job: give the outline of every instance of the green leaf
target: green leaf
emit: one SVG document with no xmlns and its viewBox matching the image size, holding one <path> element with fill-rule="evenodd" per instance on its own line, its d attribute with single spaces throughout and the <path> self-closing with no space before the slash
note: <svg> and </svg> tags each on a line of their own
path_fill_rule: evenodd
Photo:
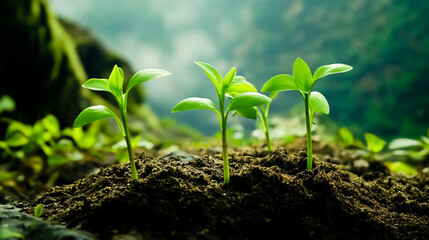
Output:
<svg viewBox="0 0 429 240">
<path fill-rule="evenodd" d="M 347 147 L 353 145 L 354 141 L 354 136 L 352 132 L 347 128 L 346 127 L 342 127 L 339 131 L 339 134 L 341 138 L 341 140 L 345 147 Z"/>
<path fill-rule="evenodd" d="M 244 108 L 235 110 L 236 113 L 246 118 L 252 119 L 256 120 L 257 118 L 257 109 L 254 107 L 250 107 L 252 108 Z"/>
<path fill-rule="evenodd" d="M 312 85 L 319 79 L 329 75 L 334 74 L 346 72 L 350 71 L 354 68 L 350 66 L 345 64 L 336 63 L 336 64 L 325 65 L 318 68 L 314 74 L 312 80 Z"/>
<path fill-rule="evenodd" d="M 265 83 L 261 90 L 261 92 L 274 92 L 292 90 L 298 90 L 298 89 L 295 83 L 294 77 L 286 74 L 281 74 L 273 77 Z"/>
<path fill-rule="evenodd" d="M 213 103 L 210 99 L 205 98 L 191 97 L 193 98 L 188 98 L 183 100 L 180 102 L 173 108 L 172 113 L 176 112 L 185 111 L 195 110 L 202 109 L 206 109 L 211 110 L 217 112 L 217 110 Z"/>
<path fill-rule="evenodd" d="M 310 93 L 309 106 L 311 112 L 313 113 L 320 112 L 325 114 L 328 115 L 330 110 L 329 107 L 328 101 L 326 99 L 320 92 L 315 91 Z"/>
<path fill-rule="evenodd" d="M 234 79 L 236 75 L 236 69 L 234 66 L 227 74 L 223 79 L 223 92 L 227 92 L 226 91 L 230 86 Z"/>
<path fill-rule="evenodd" d="M 100 91 L 112 92 L 109 83 L 106 79 L 100 79 L 92 78 L 85 82 L 82 86 L 83 87 L 91 90 Z"/>
<path fill-rule="evenodd" d="M 411 165 L 407 164 L 403 162 L 385 162 L 385 165 L 388 167 L 390 171 L 397 173 L 401 172 L 408 175 L 414 175 L 418 174 L 418 172 L 416 168 Z"/>
<path fill-rule="evenodd" d="M 0 99 L 0 113 L 6 111 L 13 111 L 15 108 L 16 107 L 15 102 L 11 97 L 7 95 L 3 95 Z"/>
<path fill-rule="evenodd" d="M 44 118 L 41 120 L 43 127 L 56 138 L 58 138 L 60 135 L 60 125 L 58 120 L 54 115 L 50 114 L 49 114 Z"/>
<path fill-rule="evenodd" d="M 390 143 L 388 148 L 391 149 L 409 148 L 414 147 L 422 147 L 422 142 L 421 142 L 417 140 L 405 138 L 399 138 L 394 140 Z"/>
<path fill-rule="evenodd" d="M 88 107 L 81 112 L 75 120 L 73 124 L 73 128 L 81 127 L 97 120 L 108 118 L 114 118 L 117 123 L 123 135 L 125 136 L 125 132 L 123 127 L 122 124 L 117 116 L 108 108 L 102 105 L 98 105 L 96 106 Z"/>
<path fill-rule="evenodd" d="M 126 93 L 127 93 L 135 86 L 139 84 L 153 79 L 162 77 L 166 76 L 171 75 L 171 73 L 167 71 L 159 69 L 145 69 L 138 72 L 132 76 L 127 87 Z"/>
<path fill-rule="evenodd" d="M 273 92 L 272 91 L 269 97 L 272 99 L 273 99 L 277 96 L 279 92 L 277 91 Z"/>
<path fill-rule="evenodd" d="M 39 203 L 34 209 L 34 216 L 37 218 L 39 218 L 43 213 L 44 212 L 43 207 L 41 203 Z"/>
<path fill-rule="evenodd" d="M 294 65 L 293 66 L 293 76 L 295 80 L 295 84 L 298 89 L 305 93 L 309 93 L 311 91 L 312 77 L 311 71 L 309 67 L 305 61 L 298 57 L 295 61 Z"/>
<path fill-rule="evenodd" d="M 265 104 L 271 102 L 271 98 L 268 97 L 259 93 L 253 92 L 246 92 L 238 95 L 231 99 L 231 100 L 228 106 L 227 112 L 234 110 L 253 107 L 253 106 L 257 106 Z"/>
<path fill-rule="evenodd" d="M 369 133 L 365 133 L 365 137 L 367 144 L 367 148 L 370 152 L 375 153 L 381 152 L 386 144 L 386 142 L 377 136 L 373 134 Z"/>
<path fill-rule="evenodd" d="M 0 239 L 5 239 L 16 238 L 25 239 L 24 235 L 21 234 L 17 232 L 15 232 L 6 227 L 1 227 L 0 230 Z"/>
<path fill-rule="evenodd" d="M 67 158 L 57 154 L 53 154 L 48 157 L 47 162 L 50 167 L 57 166 L 65 164 L 69 162 L 69 158 L 68 160 Z"/>
<path fill-rule="evenodd" d="M 112 94 L 119 98 L 121 98 L 123 93 L 123 87 L 124 75 L 123 70 L 116 65 L 115 65 L 109 77 L 108 81 L 110 85 L 111 91 L 112 89 Z"/>
<path fill-rule="evenodd" d="M 227 89 L 227 93 L 231 95 L 233 97 L 241 93 L 248 92 L 257 92 L 257 90 L 253 84 L 247 81 L 244 77 L 240 76 L 236 76 L 231 84 L 231 86 Z"/>
<path fill-rule="evenodd" d="M 217 92 L 220 93 L 221 89 L 219 88 L 222 87 L 222 77 L 221 75 L 216 68 L 207 63 L 201 62 L 196 61 L 195 64 L 196 64 L 202 68 L 210 79 L 215 87 Z"/>
</svg>

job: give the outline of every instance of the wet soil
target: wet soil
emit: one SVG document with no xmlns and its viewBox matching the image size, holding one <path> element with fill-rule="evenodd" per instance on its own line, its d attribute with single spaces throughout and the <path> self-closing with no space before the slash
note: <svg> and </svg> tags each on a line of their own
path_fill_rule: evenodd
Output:
<svg viewBox="0 0 429 240">
<path fill-rule="evenodd" d="M 313 171 L 306 171 L 306 154 L 304 150 L 289 150 L 279 148 L 269 155 L 260 151 L 238 151 L 230 154 L 231 182 L 223 185 L 221 154 L 203 155 L 184 163 L 177 158 L 162 159 L 143 154 L 136 160 L 139 180 L 132 180 L 128 164 L 115 165 L 103 168 L 98 172 L 71 184 L 53 188 L 35 201 L 43 204 L 46 218 L 53 222 L 90 231 L 100 239 L 117 239 L 122 233 L 137 239 L 426 239 L 429 235 L 429 175 L 419 175 L 412 177 L 391 174 L 384 168 L 376 164 L 355 168 L 337 164 L 342 158 L 335 155 L 315 155 Z M 356 161 L 351 156 L 347 162 Z"/>
</svg>

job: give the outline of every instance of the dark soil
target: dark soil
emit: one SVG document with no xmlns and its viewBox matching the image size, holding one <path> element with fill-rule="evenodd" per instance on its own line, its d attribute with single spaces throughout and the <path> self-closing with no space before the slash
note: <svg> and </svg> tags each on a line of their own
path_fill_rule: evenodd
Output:
<svg viewBox="0 0 429 240">
<path fill-rule="evenodd" d="M 45 216 L 51 221 L 71 227 L 78 227 L 94 233 L 101 239 L 110 239 L 117 234 L 132 234 L 138 239 L 426 239 L 429 235 L 429 176 L 406 177 L 399 175 L 392 175 L 383 168 L 377 167 L 371 171 L 371 163 L 366 172 L 373 173 L 370 178 L 363 178 L 363 174 L 357 171 L 358 175 L 347 170 L 345 166 L 334 164 L 338 159 L 334 156 L 324 156 L 314 157 L 314 170 L 306 171 L 306 151 L 289 151 L 281 147 L 269 155 L 240 152 L 230 154 L 231 180 L 230 184 L 223 184 L 221 155 L 198 157 L 186 163 L 172 159 L 159 159 L 144 154 L 137 159 L 139 181 L 132 181 L 128 164 L 115 165 L 101 169 L 99 173 L 93 174 L 72 184 L 54 188 L 38 199 L 36 203 L 42 203 L 45 210 Z"/>
</svg>

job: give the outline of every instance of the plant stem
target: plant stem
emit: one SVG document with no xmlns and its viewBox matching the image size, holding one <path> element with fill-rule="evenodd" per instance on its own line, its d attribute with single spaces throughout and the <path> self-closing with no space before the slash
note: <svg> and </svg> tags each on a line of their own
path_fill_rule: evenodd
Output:
<svg viewBox="0 0 429 240">
<path fill-rule="evenodd" d="M 137 181 L 138 177 L 134 160 L 133 155 L 132 145 L 131 142 L 130 135 L 128 127 L 127 116 L 126 107 L 122 107 L 124 108 L 121 108 L 121 114 L 124 128 L 125 134 L 125 138 L 127 146 L 129 158 L 130 166 L 133 179 Z"/>
<path fill-rule="evenodd" d="M 309 100 L 310 94 L 308 93 L 304 93 L 303 95 L 305 106 L 305 116 L 306 120 L 307 140 L 307 170 L 311 170 L 312 168 L 312 146 L 311 127 L 311 123 L 309 107 Z"/>
<path fill-rule="evenodd" d="M 227 184 L 230 182 L 229 163 L 228 157 L 227 138 L 226 132 L 227 128 L 227 116 L 224 112 L 224 98 L 220 97 L 219 98 L 219 103 L 221 119 L 221 123 L 222 143 L 222 149 L 223 163 L 223 167 L 224 183 Z"/>
<path fill-rule="evenodd" d="M 264 125 L 264 129 L 266 140 L 268 151 L 272 152 L 272 146 L 270 138 L 269 130 L 268 125 L 268 108 L 265 112 L 262 106 L 260 106 L 262 113 L 260 116 L 262 116 L 261 120 L 263 125 Z"/>
</svg>

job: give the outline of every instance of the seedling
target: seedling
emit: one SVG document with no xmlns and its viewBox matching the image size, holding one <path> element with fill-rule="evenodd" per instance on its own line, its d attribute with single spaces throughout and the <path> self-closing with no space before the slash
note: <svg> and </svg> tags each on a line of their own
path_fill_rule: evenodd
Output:
<svg viewBox="0 0 429 240">
<path fill-rule="evenodd" d="M 236 76 L 236 69 L 234 66 L 223 78 L 216 68 L 204 62 L 194 62 L 203 69 L 212 82 L 215 87 L 219 104 L 219 109 L 217 109 L 211 100 L 207 98 L 194 97 L 185 99 L 180 102 L 173 108 L 172 112 L 189 111 L 189 110 L 206 109 L 211 110 L 215 112 L 220 123 L 222 138 L 223 160 L 224 183 L 228 184 L 230 180 L 229 173 L 229 165 L 227 145 L 227 119 L 229 112 L 261 105 L 271 102 L 271 99 L 261 94 L 257 93 L 255 88 L 244 77 Z M 231 99 L 225 109 L 225 96 L 229 96 Z"/>
<path fill-rule="evenodd" d="M 428 157 L 429 155 L 429 128 L 428 131 L 427 136 L 422 136 L 418 139 L 400 138 L 393 140 L 389 145 L 389 149 L 394 150 L 392 155 L 401 156 L 405 156 L 412 160 L 417 161 L 421 161 Z"/>
<path fill-rule="evenodd" d="M 267 147 L 270 152 L 272 151 L 272 147 L 269 130 L 268 118 L 269 110 L 271 102 L 268 102 L 265 106 L 263 105 L 246 109 L 240 109 L 235 111 L 242 116 L 247 118 L 254 119 L 259 118 L 261 125 L 263 131 L 264 131 Z M 270 94 L 270 98 L 273 99 L 277 96 L 278 92 L 273 92 Z"/>
<path fill-rule="evenodd" d="M 375 160 L 376 160 L 376 155 L 383 150 L 386 144 L 386 143 L 384 140 L 377 136 L 371 133 L 365 133 L 366 147 L 366 148 L 364 151 L 367 153 L 362 156 L 372 161 Z"/>
<path fill-rule="evenodd" d="M 108 79 L 95 79 L 97 78 L 90 79 L 83 84 L 82 87 L 97 91 L 105 91 L 111 93 L 116 101 L 119 107 L 121 117 L 121 121 L 118 117 L 112 110 L 102 105 L 92 106 L 85 109 L 78 115 L 73 124 L 73 128 L 81 127 L 94 121 L 107 118 L 113 118 L 116 122 L 122 134 L 126 141 L 128 150 L 128 155 L 133 179 L 137 180 L 138 177 L 133 157 L 133 153 L 127 119 L 127 105 L 128 95 L 131 89 L 137 85 L 152 79 L 166 76 L 172 74 L 166 71 L 157 69 L 146 69 L 138 72 L 132 76 L 127 86 L 125 93 L 123 91 L 124 74 L 123 70 L 115 65 Z"/>
<path fill-rule="evenodd" d="M 265 83 L 261 91 L 264 92 L 270 92 L 294 90 L 299 91 L 303 99 L 305 107 L 305 112 L 307 136 L 307 170 L 312 170 L 312 144 L 311 131 L 313 120 L 314 113 L 320 112 L 329 115 L 329 105 L 325 97 L 320 92 L 312 91 L 312 89 L 316 81 L 323 77 L 333 74 L 346 72 L 352 70 L 351 66 L 343 64 L 335 64 L 325 65 L 318 68 L 313 75 L 307 63 L 300 58 L 297 58 L 293 66 L 293 76 L 285 74 L 276 75 Z"/>
</svg>

